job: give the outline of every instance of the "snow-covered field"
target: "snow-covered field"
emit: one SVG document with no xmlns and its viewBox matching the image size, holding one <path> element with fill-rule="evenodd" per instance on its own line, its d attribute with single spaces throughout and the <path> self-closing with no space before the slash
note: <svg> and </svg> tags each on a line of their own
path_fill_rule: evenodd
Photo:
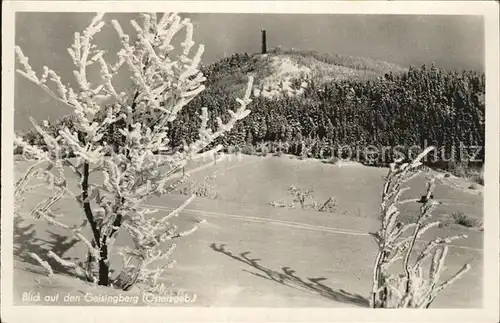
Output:
<svg viewBox="0 0 500 323">
<path fill-rule="evenodd" d="M 318 161 L 302 161 L 290 158 L 243 156 L 222 161 L 213 166 L 193 174 L 194 180 L 200 180 L 216 171 L 212 184 L 217 194 L 217 199 L 198 198 L 181 214 L 178 225 L 186 228 L 205 219 L 197 233 L 180 242 L 174 254 L 177 264 L 173 269 L 168 270 L 162 279 L 167 284 L 172 284 L 171 291 L 179 291 L 195 300 L 182 306 L 340 307 L 367 306 L 367 297 L 371 287 L 371 274 L 376 248 L 368 232 L 378 229 L 377 215 L 381 186 L 386 169 L 366 167 L 359 165 L 344 166 L 324 164 Z M 107 305 L 114 302 L 122 305 L 181 306 L 173 299 L 156 299 L 135 289 L 128 292 L 93 286 L 72 277 L 69 273 L 55 266 L 56 276 L 49 278 L 41 267 L 25 254 L 32 251 L 42 254 L 50 249 L 55 249 L 66 258 L 81 259 L 85 256 L 85 246 L 64 236 L 64 230 L 50 226 L 40 220 L 15 220 L 14 241 L 14 304 Z M 466 262 L 471 262 L 472 268 L 465 277 L 447 289 L 436 300 L 434 307 L 472 308 L 482 305 L 483 232 L 458 226 L 437 229 L 423 236 L 421 243 L 437 236 L 467 232 L 469 238 L 455 242 L 449 253 L 443 279 L 454 273 Z M 437 184 L 435 198 L 443 202 L 434 213 L 438 215 L 461 211 L 481 221 L 483 214 L 483 199 L 480 191 L 468 191 L 451 185 Z M 339 206 L 335 213 L 330 213 L 271 207 L 270 201 L 287 198 L 287 188 L 291 185 L 314 190 L 314 195 L 319 201 L 335 195 Z M 66 199 L 58 202 L 57 211 L 64 214 L 67 223 L 79 223 L 83 215 L 74 201 Z M 186 196 L 175 194 L 160 198 L 154 198 L 148 203 L 164 212 L 181 204 Z M 423 178 L 418 178 L 411 183 L 410 195 L 419 197 L 425 188 Z M 28 196 L 25 207 L 34 206 L 48 191 L 42 188 Z M 419 204 L 402 208 L 402 213 L 408 216 L 418 211 Z M 127 244 L 127 237 L 118 237 L 117 245 Z M 16 176 L 27 166 L 18 162 Z M 78 183 L 74 182 L 70 185 L 76 189 Z M 36 295 L 40 295 L 40 301 L 36 301 Z"/>
</svg>

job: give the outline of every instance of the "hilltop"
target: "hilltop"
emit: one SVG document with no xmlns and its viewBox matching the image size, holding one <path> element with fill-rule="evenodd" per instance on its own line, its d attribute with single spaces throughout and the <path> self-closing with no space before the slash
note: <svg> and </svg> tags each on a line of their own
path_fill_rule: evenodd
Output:
<svg viewBox="0 0 500 323">
<path fill-rule="evenodd" d="M 209 126 L 216 127 L 216 118 L 228 118 L 227 110 L 236 107 L 235 98 L 242 97 L 250 74 L 255 78 L 250 115 L 224 136 L 217 139 L 217 143 L 227 147 L 236 147 L 246 154 L 277 152 L 295 155 L 305 158 L 345 158 L 346 148 L 350 157 L 372 165 L 383 165 L 393 159 L 395 151 L 382 150 L 381 154 L 374 156 L 364 148 L 369 146 L 394 148 L 433 145 L 441 148 L 446 155 L 436 155 L 433 160 L 437 162 L 447 157 L 454 159 L 452 167 L 465 168 L 459 156 L 449 156 L 457 142 L 461 142 L 466 146 L 484 147 L 485 74 L 475 71 L 448 71 L 432 65 L 406 69 L 398 65 L 372 59 L 304 51 L 275 49 L 265 54 L 236 54 L 201 68 L 207 78 L 205 91 L 193 99 L 179 114 L 169 130 L 171 148 L 181 147 L 184 141 L 191 142 L 198 137 L 199 113 L 202 106 L 209 110 Z M 107 142 L 119 142 L 124 139 L 119 133 L 111 131 L 102 138 Z M 29 134 L 24 138 L 33 143 L 41 138 L 37 135 Z M 480 161 L 484 155 L 484 148 L 475 158 Z M 267 143 L 267 152 L 261 150 L 260 143 Z M 30 113 L 21 116 L 22 111 L 16 111 L 16 115 L 26 119 Z M 72 120 L 60 121 L 71 127 Z M 50 113 L 39 110 L 45 119 Z M 52 121 L 52 132 L 59 127 Z M 16 119 L 16 125 L 24 121 Z"/>
<path fill-rule="evenodd" d="M 285 90 L 286 93 L 293 94 L 301 93 L 311 80 L 319 84 L 336 80 L 368 80 L 376 78 L 389 72 L 398 73 L 408 70 L 392 63 L 366 58 L 335 54 L 318 53 L 314 51 L 286 50 L 277 48 L 270 51 L 266 54 L 246 54 L 236 53 L 201 68 L 207 78 L 206 84 L 207 88 L 215 86 L 223 89 L 228 92 L 239 96 L 244 89 L 250 73 L 255 76 L 255 88 L 254 95 L 275 96 Z M 16 87 L 16 96 L 26 95 L 27 91 L 32 96 L 37 97 L 38 107 L 19 105 L 15 106 L 15 131 L 26 131 L 32 127 L 28 117 L 32 116 L 35 120 L 47 119 L 51 122 L 73 112 L 63 104 L 52 99 L 42 90 L 36 86 L 27 82 L 27 88 L 22 90 Z"/>
<path fill-rule="evenodd" d="M 368 58 L 334 54 L 321 53 L 309 50 L 285 50 L 277 48 L 271 50 L 266 54 L 258 54 L 236 53 L 201 68 L 207 78 L 205 84 L 207 88 L 214 87 L 222 88 L 225 92 L 240 96 L 244 90 L 250 73 L 255 77 L 254 95 L 263 95 L 271 98 L 284 93 L 293 94 L 301 94 L 311 81 L 320 84 L 337 80 L 371 80 L 390 72 L 400 73 L 408 70 L 395 64 Z M 72 110 L 51 98 L 42 89 L 22 79 L 21 82 L 26 82 L 27 89 L 16 88 L 16 96 L 26 95 L 27 91 L 32 96 L 37 98 L 38 107 L 19 105 L 15 106 L 15 131 L 26 131 L 33 128 L 29 120 L 30 116 L 39 121 L 46 119 L 50 121 L 55 121 L 66 115 L 71 114 Z"/>
<path fill-rule="evenodd" d="M 207 77 L 207 86 L 218 86 L 223 87 L 230 91 L 238 91 L 243 89 L 249 75 L 255 76 L 254 92 L 255 96 L 277 97 L 281 94 L 290 95 L 301 94 L 311 81 L 318 85 L 333 81 L 352 80 L 363 81 L 376 79 L 388 73 L 399 74 L 409 70 L 396 64 L 368 58 L 336 54 L 321 53 L 310 50 L 287 50 L 276 48 L 265 54 L 241 54 L 237 53 L 222 59 L 201 69 Z"/>
</svg>

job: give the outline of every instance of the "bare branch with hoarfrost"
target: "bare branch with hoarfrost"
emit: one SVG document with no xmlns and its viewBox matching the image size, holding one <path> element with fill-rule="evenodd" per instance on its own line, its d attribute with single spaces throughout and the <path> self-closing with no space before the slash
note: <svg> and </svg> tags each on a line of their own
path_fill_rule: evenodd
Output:
<svg viewBox="0 0 500 323">
<path fill-rule="evenodd" d="M 416 177 L 421 172 L 416 168 L 421 165 L 420 160 L 435 148 L 429 146 L 410 163 L 402 163 L 402 160 L 398 160 L 391 164 L 383 186 L 381 206 L 381 227 L 379 231 L 371 234 L 377 243 L 379 249 L 374 263 L 372 282 L 372 290 L 370 300 L 370 308 L 429 308 L 440 291 L 458 279 L 471 267 L 468 263 L 450 279 L 439 285 L 438 282 L 443 271 L 449 243 L 457 239 L 465 238 L 465 235 L 461 235 L 443 238 L 436 238 L 432 240 L 418 253 L 414 250 L 417 239 L 430 229 L 439 225 L 439 221 L 428 222 L 435 205 L 432 195 L 435 184 L 434 178 L 428 178 L 425 199 L 425 203 L 421 206 L 419 216 L 416 222 L 405 224 L 400 220 L 398 206 L 412 200 L 411 199 L 399 200 L 403 192 L 409 190 L 403 184 Z M 423 264 L 428 258 L 433 258 L 426 278 L 423 274 Z M 395 273 L 391 266 L 399 260 L 402 260 L 402 270 Z M 414 231 L 408 236 L 401 239 L 402 235 L 410 229 Z"/>
<path fill-rule="evenodd" d="M 155 13 L 144 13 L 142 25 L 134 20 L 130 22 L 136 33 L 135 37 L 127 36 L 118 20 L 110 21 L 122 46 L 114 60 L 109 58 L 109 51 L 99 48 L 93 43 L 96 35 L 107 25 L 102 14 L 97 14 L 83 33 L 74 33 L 74 43 L 67 50 L 76 68 L 73 72 L 78 90 L 65 86 L 57 73 L 44 66 L 44 74 L 39 79 L 21 49 L 15 48 L 21 67 L 19 73 L 41 87 L 51 96 L 73 108 L 76 121 L 74 129 L 62 127 L 54 137 L 38 125 L 35 129 L 44 137 L 43 149 L 16 137 L 16 142 L 28 159 L 45 161 L 58 171 L 52 187 L 65 188 L 65 173 L 60 171 L 67 166 L 80 180 L 79 193 L 73 194 L 85 217 L 82 225 L 77 228 L 64 224 L 63 220 L 54 218 L 51 209 L 52 199 L 37 211 L 42 218 L 65 229 L 86 244 L 89 251 L 86 270 L 53 254 L 49 255 L 66 267 L 74 268 L 99 285 L 112 286 L 126 290 L 141 282 L 157 283 L 160 274 L 175 262 L 171 258 L 175 244 L 168 246 L 166 252 L 162 248 L 170 241 L 186 237 L 197 230 L 198 226 L 179 232 L 177 226 L 170 221 L 195 199 L 194 194 L 172 212 L 160 218 L 149 216 L 153 211 L 141 206 L 152 196 L 169 194 L 188 177 L 179 177 L 178 171 L 192 160 L 201 158 L 222 148 L 218 146 L 209 150 L 209 145 L 251 112 L 248 108 L 253 81 L 251 76 L 244 97 L 237 100 L 238 110 L 228 110 L 230 119 L 227 123 L 219 122 L 217 130 L 208 128 L 209 113 L 205 107 L 200 110 L 202 124 L 199 130 L 199 139 L 175 153 L 169 145 L 169 127 L 183 108 L 204 89 L 205 78 L 198 67 L 205 48 L 201 43 L 194 54 L 190 54 L 194 46 L 192 22 L 174 13 L 166 13 L 159 16 Z M 129 235 L 133 245 L 118 250 L 124 261 L 122 270 L 113 281 L 110 277 L 110 258 L 119 231 Z M 132 94 L 117 88 L 113 78 L 125 69 L 132 73 Z M 102 139 L 111 129 L 124 139 L 119 148 Z M 178 57 L 173 57 L 173 38 L 184 29 L 185 35 Z M 91 84 L 89 68 L 98 68 L 100 78 L 97 84 Z M 94 174 L 101 175 L 103 183 L 93 183 Z M 45 84 L 48 77 L 56 87 L 54 91 Z M 90 227 L 91 236 L 85 237 L 81 229 Z M 68 159 L 76 157 L 76 163 Z M 115 102 L 102 104 L 111 100 Z"/>
</svg>

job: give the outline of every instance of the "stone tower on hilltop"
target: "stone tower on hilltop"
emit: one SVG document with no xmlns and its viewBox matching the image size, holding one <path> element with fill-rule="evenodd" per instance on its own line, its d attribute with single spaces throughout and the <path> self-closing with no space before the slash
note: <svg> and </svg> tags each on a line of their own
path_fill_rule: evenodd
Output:
<svg viewBox="0 0 500 323">
<path fill-rule="evenodd" d="M 261 31 L 261 52 L 262 54 L 266 54 L 267 52 L 267 46 L 266 31 L 267 30 L 263 29 Z"/>
</svg>

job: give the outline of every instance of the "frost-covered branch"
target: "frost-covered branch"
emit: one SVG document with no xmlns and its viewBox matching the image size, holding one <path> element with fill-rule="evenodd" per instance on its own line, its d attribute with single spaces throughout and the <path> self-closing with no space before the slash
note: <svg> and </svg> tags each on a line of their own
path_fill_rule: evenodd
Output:
<svg viewBox="0 0 500 323">
<path fill-rule="evenodd" d="M 44 268 L 48 271 L 49 277 L 52 277 L 54 274 L 53 270 L 49 263 L 48 262 L 43 260 L 35 253 L 32 252 L 28 254 L 34 259 Z"/>
<path fill-rule="evenodd" d="M 402 163 L 401 159 L 391 164 L 383 186 L 381 206 L 381 227 L 379 231 L 371 234 L 378 246 L 379 250 L 376 257 L 373 272 L 373 280 L 370 304 L 372 308 L 426 308 L 430 306 L 439 292 L 462 276 L 471 266 L 467 264 L 449 280 L 439 285 L 439 280 L 444 269 L 444 265 L 449 245 L 452 241 L 467 237 L 463 235 L 444 238 L 437 237 L 432 240 L 417 254 L 414 249 L 417 239 L 430 229 L 439 225 L 439 221 L 429 222 L 436 202 L 433 198 L 434 178 L 428 179 L 426 192 L 422 199 L 422 203 L 419 216 L 415 223 L 404 224 L 399 218 L 398 206 L 416 200 L 410 199 L 400 200 L 402 194 L 409 189 L 403 185 L 420 174 L 417 167 L 421 165 L 420 160 L 435 148 L 429 147 L 410 163 Z M 427 278 L 423 274 L 423 264 L 428 258 L 432 258 Z M 401 259 L 402 269 L 401 273 L 395 273 L 390 267 Z M 403 233 L 413 230 L 411 234 L 402 239 Z"/>
</svg>

